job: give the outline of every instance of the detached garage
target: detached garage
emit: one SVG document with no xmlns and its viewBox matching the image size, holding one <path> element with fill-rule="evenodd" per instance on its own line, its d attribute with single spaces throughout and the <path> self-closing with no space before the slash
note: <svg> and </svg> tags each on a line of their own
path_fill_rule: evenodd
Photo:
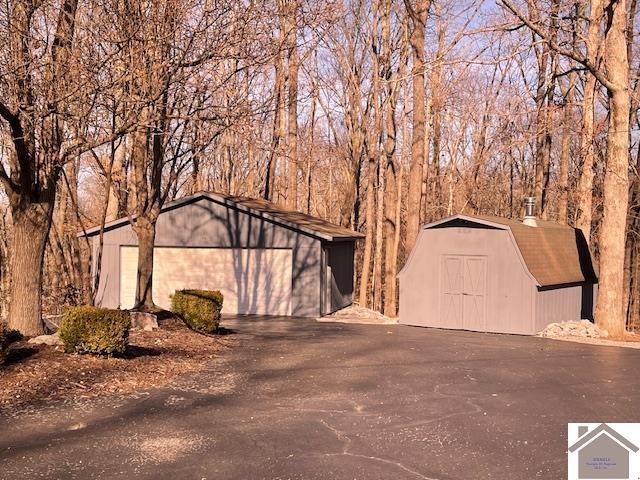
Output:
<svg viewBox="0 0 640 480">
<path fill-rule="evenodd" d="M 527 218 L 529 225 L 518 221 L 499 217 L 456 215 L 422 227 L 413 250 L 405 266 L 399 274 L 400 294 L 399 322 L 403 324 L 442 328 L 517 334 L 536 334 L 550 323 L 583 319 L 592 319 L 597 280 L 588 246 L 581 231 L 564 225 Z"/>
<path fill-rule="evenodd" d="M 176 290 L 186 288 L 220 290 L 224 296 L 224 314 L 241 314 L 287 315 L 313 317 L 327 314 L 351 304 L 353 291 L 354 247 L 361 234 L 311 216 L 281 208 L 267 201 L 203 192 L 168 203 L 158 217 L 154 255 L 153 295 L 155 303 L 164 308 L 170 308 L 170 295 Z M 137 239 L 131 227 L 129 217 L 105 224 L 97 301 L 101 306 L 112 308 L 130 308 L 134 305 L 137 270 Z M 92 242 L 94 263 L 92 269 L 94 276 L 98 274 L 96 262 L 100 227 L 86 231 Z"/>
</svg>

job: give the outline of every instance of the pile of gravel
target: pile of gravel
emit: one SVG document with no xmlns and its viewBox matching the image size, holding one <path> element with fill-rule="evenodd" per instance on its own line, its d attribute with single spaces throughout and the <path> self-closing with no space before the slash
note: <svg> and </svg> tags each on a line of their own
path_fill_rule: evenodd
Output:
<svg viewBox="0 0 640 480">
<path fill-rule="evenodd" d="M 398 319 L 388 317 L 379 312 L 363 307 L 356 305 L 351 305 L 351 306 L 344 308 L 324 317 L 317 319 L 318 321 L 325 322 L 357 323 L 370 324 L 396 324 Z"/>
<path fill-rule="evenodd" d="M 600 329 L 589 320 L 583 320 L 579 321 L 574 321 L 549 324 L 545 329 L 537 334 L 542 337 L 554 338 L 561 337 L 573 337 L 596 338 L 608 338 L 608 331 Z"/>
</svg>

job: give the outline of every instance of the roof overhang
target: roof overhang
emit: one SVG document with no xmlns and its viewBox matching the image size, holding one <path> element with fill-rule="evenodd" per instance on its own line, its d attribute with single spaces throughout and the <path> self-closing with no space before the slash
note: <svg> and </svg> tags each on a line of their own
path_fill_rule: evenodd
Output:
<svg viewBox="0 0 640 480">
<path fill-rule="evenodd" d="M 167 203 L 161 210 L 161 214 L 196 202 L 205 199 L 226 207 L 234 209 L 252 216 L 264 219 L 270 222 L 284 227 L 302 232 L 312 237 L 327 241 L 353 241 L 361 239 L 365 236 L 357 232 L 352 232 L 354 235 L 331 235 L 324 232 L 320 232 L 298 224 L 284 220 L 275 215 L 245 206 L 221 195 L 209 192 L 199 192 L 192 195 L 183 197 Z M 131 223 L 138 217 L 134 214 L 105 223 L 104 226 L 99 225 L 78 233 L 77 237 L 90 237 L 99 234 L 101 230 L 105 232 L 116 229 Z"/>
</svg>

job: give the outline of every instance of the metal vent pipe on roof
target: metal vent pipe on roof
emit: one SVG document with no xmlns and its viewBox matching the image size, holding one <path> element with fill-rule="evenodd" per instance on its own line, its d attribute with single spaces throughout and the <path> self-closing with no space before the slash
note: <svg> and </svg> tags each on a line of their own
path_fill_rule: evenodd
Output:
<svg viewBox="0 0 640 480">
<path fill-rule="evenodd" d="M 525 197 L 524 201 L 525 209 L 525 215 L 523 221 L 524 224 L 533 227 L 537 227 L 537 224 L 535 208 L 535 197 Z"/>
</svg>

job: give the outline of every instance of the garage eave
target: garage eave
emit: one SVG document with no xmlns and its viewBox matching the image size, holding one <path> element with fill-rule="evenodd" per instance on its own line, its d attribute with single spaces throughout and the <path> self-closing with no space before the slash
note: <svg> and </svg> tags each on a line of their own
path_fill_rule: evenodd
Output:
<svg viewBox="0 0 640 480">
<path fill-rule="evenodd" d="M 161 209 L 161 214 L 204 199 L 235 210 L 266 220 L 271 223 L 302 232 L 307 235 L 327 242 L 342 241 L 355 241 L 365 237 L 362 234 L 320 219 L 313 219 L 317 222 L 321 222 L 324 230 L 334 229 L 337 233 L 329 233 L 325 231 L 321 231 L 284 219 L 277 215 L 244 205 L 234 200 L 230 197 L 209 192 L 201 192 L 178 199 L 168 203 Z M 103 226 L 99 225 L 81 232 L 77 233 L 77 237 L 90 237 L 99 234 L 101 230 L 106 232 L 129 224 L 138 217 L 134 214 L 108 222 Z M 315 217 L 305 216 L 309 218 Z"/>
</svg>

